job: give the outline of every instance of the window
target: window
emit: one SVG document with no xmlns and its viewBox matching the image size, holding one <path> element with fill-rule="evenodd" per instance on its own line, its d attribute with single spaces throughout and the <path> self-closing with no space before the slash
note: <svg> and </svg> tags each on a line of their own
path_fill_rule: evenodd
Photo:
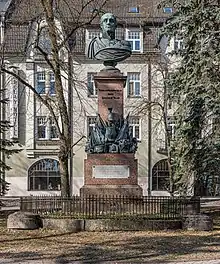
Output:
<svg viewBox="0 0 220 264">
<path fill-rule="evenodd" d="M 45 72 L 38 72 L 37 75 L 37 84 L 36 91 L 40 94 L 45 94 Z"/>
<path fill-rule="evenodd" d="M 93 77 L 96 73 L 88 73 L 87 75 L 87 79 L 88 95 L 91 96 L 97 96 L 97 87 L 96 89 Z"/>
<path fill-rule="evenodd" d="M 131 45 L 132 51 L 139 52 L 143 51 L 142 50 L 141 43 L 141 34 L 140 30 L 136 29 L 137 30 L 129 30 L 128 28 L 127 33 L 127 38 L 126 36 L 127 41 L 129 41 Z"/>
<path fill-rule="evenodd" d="M 50 73 L 50 95 L 55 95 L 55 78 L 54 73 Z"/>
<path fill-rule="evenodd" d="M 152 173 L 152 190 L 161 191 L 167 190 L 168 185 L 169 181 L 169 176 L 168 163 L 167 159 L 165 159 L 158 162 L 153 166 Z"/>
<path fill-rule="evenodd" d="M 87 135 L 89 136 L 91 132 L 95 126 L 96 122 L 96 117 L 92 116 L 88 117 L 87 118 Z"/>
<path fill-rule="evenodd" d="M 129 119 L 130 133 L 133 135 L 131 136 L 137 138 L 137 140 L 141 140 L 141 132 L 140 123 L 140 119 L 139 117 L 131 116 Z"/>
<path fill-rule="evenodd" d="M 54 95 L 55 93 L 55 82 L 54 73 L 44 71 L 42 72 L 37 72 L 37 84 L 36 91 L 40 94 L 47 94 Z"/>
<path fill-rule="evenodd" d="M 51 159 L 41 159 L 32 165 L 28 171 L 28 189 L 31 190 L 40 190 L 38 191 L 44 190 L 48 190 L 46 191 L 53 190 L 60 190 L 61 186 L 61 180 L 59 167 L 59 163 L 57 160 Z"/>
<path fill-rule="evenodd" d="M 129 13 L 139 13 L 139 7 L 130 7 L 129 9 Z"/>
<path fill-rule="evenodd" d="M 50 131 L 49 135 L 50 133 L 50 138 L 53 139 L 57 139 L 58 138 L 58 134 L 57 127 L 55 123 L 54 119 L 51 118 L 50 121 Z"/>
<path fill-rule="evenodd" d="M 44 116 L 40 116 L 42 117 L 37 117 L 37 138 L 40 139 L 46 139 L 46 130 L 47 118 Z"/>
<path fill-rule="evenodd" d="M 39 117 L 36 117 L 36 133 L 37 139 L 41 140 L 58 139 L 58 135 L 57 128 L 55 122 L 52 117 L 41 116 L 37 116 Z"/>
<path fill-rule="evenodd" d="M 91 29 L 87 29 L 86 32 L 86 44 L 88 45 L 92 39 L 96 37 L 100 37 L 101 33 L 99 29 L 89 28 Z"/>
<path fill-rule="evenodd" d="M 183 50 L 184 46 L 183 39 L 179 38 L 180 37 L 175 37 L 174 40 L 174 51 L 176 51 Z"/>
<path fill-rule="evenodd" d="M 129 97 L 136 96 L 141 96 L 140 85 L 140 73 L 136 72 L 132 72 L 134 73 L 128 73 L 127 75 L 128 85 L 127 90 L 128 88 L 128 95 Z"/>
<path fill-rule="evenodd" d="M 163 10 L 163 12 L 167 14 L 171 14 L 173 11 L 172 7 L 164 7 Z"/>
<path fill-rule="evenodd" d="M 99 37 L 100 35 L 100 30 L 94 29 L 89 29 L 88 32 L 88 39 L 90 40 L 96 37 Z"/>
<path fill-rule="evenodd" d="M 168 127 L 167 127 L 169 135 L 170 135 L 170 138 L 171 140 L 175 138 L 175 131 L 176 123 L 175 116 L 168 116 Z"/>
</svg>

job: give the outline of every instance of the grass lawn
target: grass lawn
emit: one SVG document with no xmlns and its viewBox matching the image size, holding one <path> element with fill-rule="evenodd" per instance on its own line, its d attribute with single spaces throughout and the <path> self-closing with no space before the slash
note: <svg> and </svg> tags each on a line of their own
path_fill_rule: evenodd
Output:
<svg viewBox="0 0 220 264">
<path fill-rule="evenodd" d="M 178 260 L 191 260 L 220 259 L 220 230 L 217 229 L 211 232 L 195 232 L 171 231 L 153 232 L 149 231 L 133 232 L 90 232 L 68 233 L 62 233 L 58 231 L 46 230 L 42 229 L 33 231 L 8 231 L 5 226 L 5 221 L 0 222 L 0 258 L 14 258 L 18 261 L 43 258 L 48 259 L 56 259 L 58 263 L 66 263 L 65 260 L 76 261 L 81 261 L 84 263 L 97 263 L 111 261 L 111 263 L 147 263 L 155 264 L 159 261 L 164 262 Z"/>
</svg>

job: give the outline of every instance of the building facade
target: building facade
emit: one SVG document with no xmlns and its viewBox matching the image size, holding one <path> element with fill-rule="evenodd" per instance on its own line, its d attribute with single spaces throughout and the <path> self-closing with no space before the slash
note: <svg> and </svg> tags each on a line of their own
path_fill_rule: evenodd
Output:
<svg viewBox="0 0 220 264">
<path fill-rule="evenodd" d="M 8 195 L 31 195 L 60 194 L 60 178 L 58 157 L 59 141 L 55 119 L 50 115 L 48 110 L 31 90 L 15 76 L 21 76 L 41 96 L 52 101 L 56 107 L 56 92 L 54 74 L 46 61 L 35 47 L 36 41 L 43 51 L 50 55 L 51 49 L 50 40 L 47 33 L 47 26 L 39 7 L 40 3 L 31 5 L 24 14 L 23 10 L 28 6 L 28 0 L 24 1 L 10 1 L 10 5 L 4 13 L 3 30 L 1 36 L 1 51 L 4 55 L 4 67 L 15 73 L 15 75 L 1 73 L 1 86 L 6 88 L 6 95 L 10 99 L 5 112 L 6 118 L 10 120 L 12 127 L 6 136 L 16 141 L 16 146 L 23 150 L 6 160 L 12 169 L 6 172 L 3 176 L 10 184 Z M 174 124 L 172 116 L 172 110 L 168 103 L 163 83 L 163 79 L 167 69 L 167 62 L 158 44 L 160 28 L 172 11 L 171 7 L 157 9 L 158 1 L 123 1 L 119 4 L 115 1 L 110 1 L 102 8 L 106 12 L 111 12 L 116 15 L 118 22 L 116 38 L 129 40 L 132 47 L 132 56 L 116 66 L 128 78 L 124 90 L 124 116 L 130 113 L 130 124 L 133 134 L 138 140 L 138 149 L 136 155 L 138 162 L 138 181 L 143 190 L 144 195 L 170 195 L 167 191 L 168 172 L 163 115 L 165 110 L 169 120 L 170 133 L 174 133 Z M 85 57 L 85 47 L 92 38 L 100 34 L 98 16 L 90 23 L 85 23 L 83 27 L 79 27 L 69 39 L 70 50 L 64 47 L 60 52 L 60 57 L 62 61 L 62 81 L 71 119 L 72 132 L 71 136 L 73 153 L 69 158 L 70 181 L 73 194 L 79 194 L 79 190 L 83 185 L 85 150 L 86 137 L 93 128 L 97 111 L 97 91 L 92 77 L 104 67 L 99 61 L 93 61 Z M 57 16 L 57 27 L 63 40 L 68 31 Z M 66 13 L 65 20 L 70 28 L 75 22 Z M 86 12 L 92 12 L 87 7 Z M 56 120 L 61 121 L 58 115 Z M 71 4 L 70 0 L 69 7 L 71 11 Z"/>
</svg>

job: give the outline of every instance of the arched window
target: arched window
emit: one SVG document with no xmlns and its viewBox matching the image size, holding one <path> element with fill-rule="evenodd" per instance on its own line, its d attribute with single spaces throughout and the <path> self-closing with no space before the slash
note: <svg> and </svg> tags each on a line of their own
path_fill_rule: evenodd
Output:
<svg viewBox="0 0 220 264">
<path fill-rule="evenodd" d="M 41 159 L 33 164 L 29 169 L 28 172 L 28 182 L 29 190 L 60 190 L 61 182 L 60 172 L 59 167 L 59 163 L 57 160 L 51 159 Z"/>
<path fill-rule="evenodd" d="M 159 190 L 157 191 L 167 190 L 167 189 L 169 182 L 169 176 L 168 163 L 167 159 L 163 159 L 165 160 L 161 160 L 155 164 L 152 170 L 152 190 Z"/>
</svg>

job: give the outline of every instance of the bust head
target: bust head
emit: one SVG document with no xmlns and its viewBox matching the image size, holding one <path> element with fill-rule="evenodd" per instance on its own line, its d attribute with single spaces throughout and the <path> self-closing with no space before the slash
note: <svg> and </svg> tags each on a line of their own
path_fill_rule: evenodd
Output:
<svg viewBox="0 0 220 264">
<path fill-rule="evenodd" d="M 103 61 L 106 68 L 104 68 L 109 70 L 111 69 L 115 70 L 115 65 L 116 67 L 117 62 L 123 61 L 131 55 L 131 46 L 129 42 L 124 40 L 122 41 L 115 38 L 115 32 L 117 25 L 116 17 L 111 13 L 106 13 L 101 17 L 100 22 L 100 26 L 102 30 L 102 37 L 96 37 L 92 39 L 88 45 L 87 50 L 87 56 L 91 59 L 95 59 Z"/>
<path fill-rule="evenodd" d="M 100 20 L 100 24 L 102 31 L 103 34 L 106 35 L 104 34 L 114 33 L 116 29 L 117 25 L 116 17 L 112 14 L 111 13 L 107 13 L 103 15 Z"/>
</svg>

